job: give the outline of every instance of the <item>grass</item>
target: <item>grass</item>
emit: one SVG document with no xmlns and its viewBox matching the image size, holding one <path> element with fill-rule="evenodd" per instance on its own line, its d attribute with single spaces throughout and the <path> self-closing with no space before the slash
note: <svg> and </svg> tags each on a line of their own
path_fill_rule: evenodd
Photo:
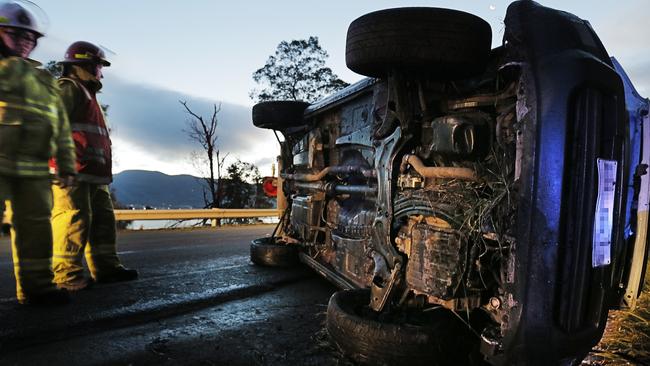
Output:
<svg viewBox="0 0 650 366">
<path fill-rule="evenodd" d="M 637 307 L 632 311 L 611 311 L 603 338 L 583 364 L 594 365 L 650 365 L 650 270 L 646 274 L 643 292 L 637 303 Z M 650 262 L 648 264 L 650 269 Z"/>
</svg>

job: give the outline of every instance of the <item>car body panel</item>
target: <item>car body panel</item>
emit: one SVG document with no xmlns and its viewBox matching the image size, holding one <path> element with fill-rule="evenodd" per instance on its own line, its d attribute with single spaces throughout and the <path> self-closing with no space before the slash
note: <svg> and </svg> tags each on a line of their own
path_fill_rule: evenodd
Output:
<svg viewBox="0 0 650 366">
<path fill-rule="evenodd" d="M 648 112 L 650 108 L 650 101 L 646 98 L 641 97 L 633 85 L 630 79 L 618 61 L 612 57 L 612 63 L 624 83 L 626 106 L 629 117 L 630 141 L 630 156 L 634 170 L 628 182 L 628 193 L 627 212 L 632 213 L 627 217 L 626 228 L 626 240 L 631 242 L 629 267 L 624 282 L 625 290 L 620 302 L 620 308 L 631 310 L 635 308 L 636 302 L 642 290 L 648 257 L 648 213 L 650 206 L 650 176 L 647 169 L 650 164 L 650 118 Z"/>
</svg>

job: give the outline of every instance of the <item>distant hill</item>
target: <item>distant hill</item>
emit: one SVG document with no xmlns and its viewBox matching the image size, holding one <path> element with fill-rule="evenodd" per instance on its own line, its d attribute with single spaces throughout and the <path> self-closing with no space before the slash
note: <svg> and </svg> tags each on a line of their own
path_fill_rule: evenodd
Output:
<svg viewBox="0 0 650 366">
<path fill-rule="evenodd" d="M 114 181 L 111 187 L 115 190 L 115 194 L 119 203 L 126 206 L 132 205 L 136 208 L 141 208 L 144 206 L 150 206 L 156 208 L 201 208 L 204 206 L 202 186 L 200 178 L 189 175 L 175 175 L 171 176 L 157 171 L 131 170 L 127 170 L 114 175 Z"/>
</svg>

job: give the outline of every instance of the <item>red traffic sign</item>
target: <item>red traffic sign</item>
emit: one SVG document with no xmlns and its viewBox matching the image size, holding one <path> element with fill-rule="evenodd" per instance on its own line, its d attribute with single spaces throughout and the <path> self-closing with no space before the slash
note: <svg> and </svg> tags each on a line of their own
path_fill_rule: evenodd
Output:
<svg viewBox="0 0 650 366">
<path fill-rule="evenodd" d="M 277 178 L 273 177 L 264 177 L 263 179 L 262 186 L 264 193 L 269 197 L 276 197 L 277 195 Z"/>
</svg>

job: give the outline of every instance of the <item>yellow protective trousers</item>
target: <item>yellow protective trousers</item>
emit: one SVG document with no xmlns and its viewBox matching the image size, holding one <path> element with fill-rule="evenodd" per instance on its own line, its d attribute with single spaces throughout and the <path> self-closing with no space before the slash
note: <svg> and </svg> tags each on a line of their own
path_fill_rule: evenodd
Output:
<svg viewBox="0 0 650 366">
<path fill-rule="evenodd" d="M 82 261 L 84 252 L 91 276 L 95 279 L 122 267 L 116 252 L 116 235 L 115 218 L 109 189 L 107 185 L 101 185 L 84 182 L 79 182 L 77 186 L 64 188 L 54 185 L 52 187 L 54 206 L 52 213 L 52 225 L 54 240 L 52 265 L 54 272 L 54 282 L 61 283 L 83 276 L 83 266 Z"/>
<path fill-rule="evenodd" d="M 49 178 L 25 178 L 0 176 L 0 200 L 10 199 L 13 213 L 12 220 L 12 248 L 17 297 L 21 303 L 32 296 L 54 291 L 53 276 L 51 264 L 52 250 L 52 232 L 50 222 L 50 216 L 52 205 L 52 199 L 50 187 L 51 183 Z"/>
</svg>

